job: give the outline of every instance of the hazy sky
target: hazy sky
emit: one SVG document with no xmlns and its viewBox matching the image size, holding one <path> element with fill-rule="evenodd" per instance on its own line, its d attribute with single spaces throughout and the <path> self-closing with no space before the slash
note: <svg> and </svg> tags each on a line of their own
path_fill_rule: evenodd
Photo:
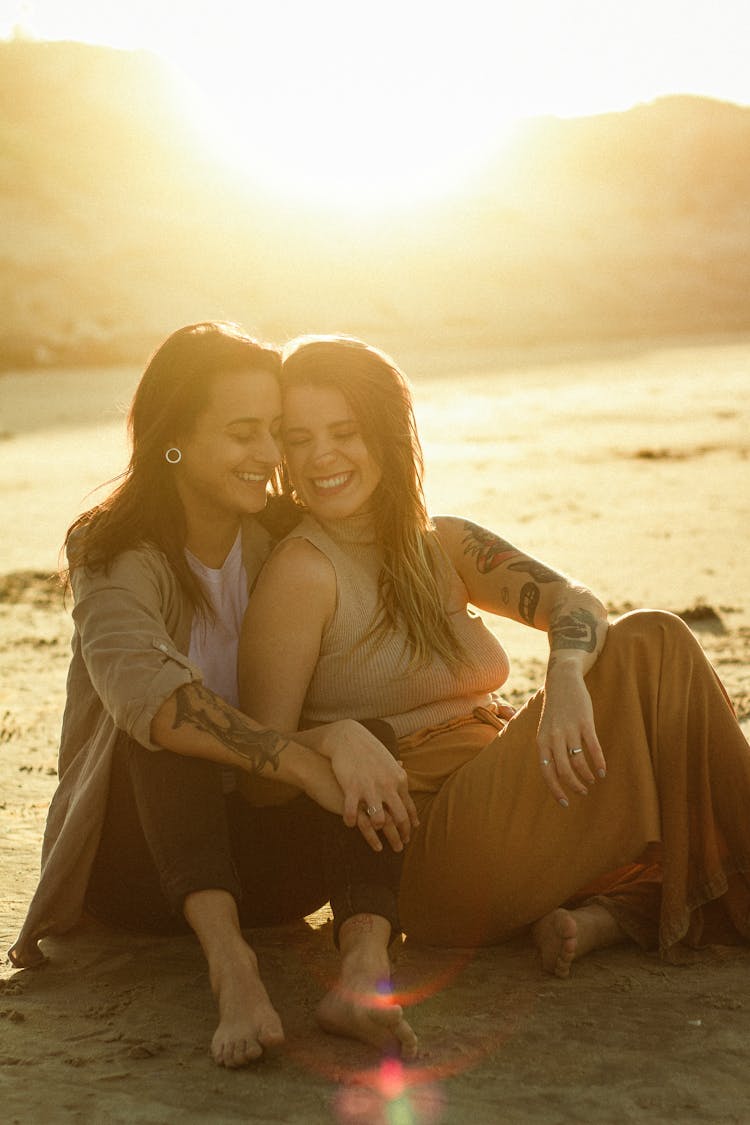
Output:
<svg viewBox="0 0 750 1125">
<path fill-rule="evenodd" d="M 433 0 L 209 0 L 0 0 L 0 35 L 10 35 L 15 26 L 38 38 L 65 38 L 155 50 L 185 70 L 198 90 L 198 101 L 225 145 L 237 148 L 237 137 L 258 165 L 276 166 L 282 179 L 306 166 L 314 191 L 313 165 L 325 163 L 328 182 L 350 178 L 357 191 L 381 191 L 388 179 L 385 164 L 400 168 L 401 191 L 414 179 L 439 181 L 483 154 L 516 117 L 538 114 L 579 115 L 624 108 L 669 93 L 698 93 L 750 105 L 750 0 L 460 0 L 451 4 Z"/>
</svg>

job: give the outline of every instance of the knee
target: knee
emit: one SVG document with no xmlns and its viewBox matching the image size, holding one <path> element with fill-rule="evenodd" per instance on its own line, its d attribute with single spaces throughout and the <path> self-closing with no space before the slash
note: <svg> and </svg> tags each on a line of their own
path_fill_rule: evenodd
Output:
<svg viewBox="0 0 750 1125">
<path fill-rule="evenodd" d="M 608 632 L 607 643 L 616 638 L 620 641 L 631 639 L 652 641 L 658 639 L 662 642 L 674 642 L 681 643 L 687 640 L 695 644 L 693 636 L 685 622 L 676 614 L 666 610 L 638 609 L 625 614 L 611 624 Z"/>
</svg>

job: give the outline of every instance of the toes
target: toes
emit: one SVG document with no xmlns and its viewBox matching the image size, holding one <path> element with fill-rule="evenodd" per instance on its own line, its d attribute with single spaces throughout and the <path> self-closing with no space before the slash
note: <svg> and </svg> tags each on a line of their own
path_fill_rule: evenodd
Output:
<svg viewBox="0 0 750 1125">
<path fill-rule="evenodd" d="M 541 955 L 543 968 L 562 979 L 570 974 L 570 967 L 576 956 L 578 945 L 578 927 L 575 919 L 569 911 L 560 908 L 545 917 L 535 930 L 535 938 Z"/>
<path fill-rule="evenodd" d="M 376 1044 L 382 1048 L 395 1047 L 405 1059 L 415 1058 L 418 1050 L 418 1041 L 415 1033 L 404 1017 L 403 1010 L 400 1006 L 394 1005 L 387 1008 L 379 1008 L 371 1009 L 368 1014 L 370 1024 L 374 1026 Z"/>
<path fill-rule="evenodd" d="M 263 1031 L 258 1035 L 259 1047 L 260 1050 L 272 1053 L 279 1049 L 284 1043 L 285 1039 L 283 1031 L 279 1028 L 275 1028 L 267 1031 Z"/>
<path fill-rule="evenodd" d="M 400 1046 L 402 1058 L 406 1060 L 412 1060 L 416 1058 L 418 1054 L 418 1040 L 417 1036 L 407 1021 L 402 1019 L 396 1031 Z"/>
<path fill-rule="evenodd" d="M 229 1069 L 239 1069 L 260 1058 L 264 1052 L 263 1046 L 258 1040 L 243 1038 L 235 1040 L 222 1041 L 212 1046 L 212 1054 L 215 1062 L 219 1065 Z"/>
<path fill-rule="evenodd" d="M 249 1061 L 252 1056 L 249 1046 L 245 1040 L 240 1040 L 231 1044 L 225 1055 L 225 1066 L 231 1069 L 238 1069 L 245 1065 Z"/>
<path fill-rule="evenodd" d="M 238 1066 L 243 1066 L 261 1057 L 264 1052 L 261 1043 L 256 1040 L 245 1040 L 235 1046 L 234 1053 L 235 1064 Z"/>
</svg>

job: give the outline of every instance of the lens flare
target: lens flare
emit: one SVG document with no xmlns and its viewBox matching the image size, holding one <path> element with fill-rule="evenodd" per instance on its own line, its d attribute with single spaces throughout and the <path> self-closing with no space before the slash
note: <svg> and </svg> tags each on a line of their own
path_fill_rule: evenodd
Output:
<svg viewBox="0 0 750 1125">
<path fill-rule="evenodd" d="M 335 1118 L 342 1125 L 437 1125 L 441 1117 L 444 1100 L 437 1084 L 424 1081 L 418 1073 L 407 1069 L 396 1059 L 385 1059 L 378 1069 L 361 1074 L 358 1084 L 340 1088 L 333 1099 Z"/>
<path fill-rule="evenodd" d="M 351 1003 L 379 1011 L 399 1005 L 421 1039 L 425 1059 L 403 1062 L 393 1051 L 385 1052 L 378 1066 L 347 1066 L 342 1059 L 342 1041 L 324 1038 L 288 1039 L 285 1049 L 287 1059 L 304 1072 L 332 1083 L 330 1110 L 337 1125 L 439 1125 L 449 1107 L 449 1080 L 483 1065 L 515 1037 L 537 1002 L 537 986 L 527 982 L 510 988 L 505 973 L 496 988 L 484 989 L 483 1011 L 475 1012 L 470 1024 L 463 1020 L 460 1028 L 450 1029 L 447 1017 L 439 1015 L 440 1024 L 433 1022 L 430 1001 L 455 985 L 460 991 L 462 974 L 473 976 L 473 963 L 481 950 L 468 947 L 457 949 L 431 949 L 427 960 L 407 945 L 396 954 L 396 977 L 401 979 L 397 988 L 387 976 L 375 982 L 367 993 L 344 990 L 329 957 L 320 957 L 320 946 L 284 941 L 285 961 L 296 955 L 305 975 L 325 992 L 333 991 Z M 316 930 L 328 926 L 328 916 L 320 918 Z M 351 1042 L 351 1049 L 360 1054 L 365 1048 Z M 427 962 L 431 969 L 426 975 L 419 970 Z"/>
</svg>

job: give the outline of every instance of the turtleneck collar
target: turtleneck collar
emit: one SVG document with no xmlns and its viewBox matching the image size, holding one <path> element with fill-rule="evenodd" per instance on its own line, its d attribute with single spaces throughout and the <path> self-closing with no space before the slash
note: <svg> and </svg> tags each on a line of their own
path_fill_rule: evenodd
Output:
<svg viewBox="0 0 750 1125">
<path fill-rule="evenodd" d="M 375 529 L 374 516 L 372 510 L 368 509 L 345 518 L 332 520 L 318 520 L 321 526 L 334 541 L 341 544 L 375 545 L 377 541 Z"/>
</svg>

